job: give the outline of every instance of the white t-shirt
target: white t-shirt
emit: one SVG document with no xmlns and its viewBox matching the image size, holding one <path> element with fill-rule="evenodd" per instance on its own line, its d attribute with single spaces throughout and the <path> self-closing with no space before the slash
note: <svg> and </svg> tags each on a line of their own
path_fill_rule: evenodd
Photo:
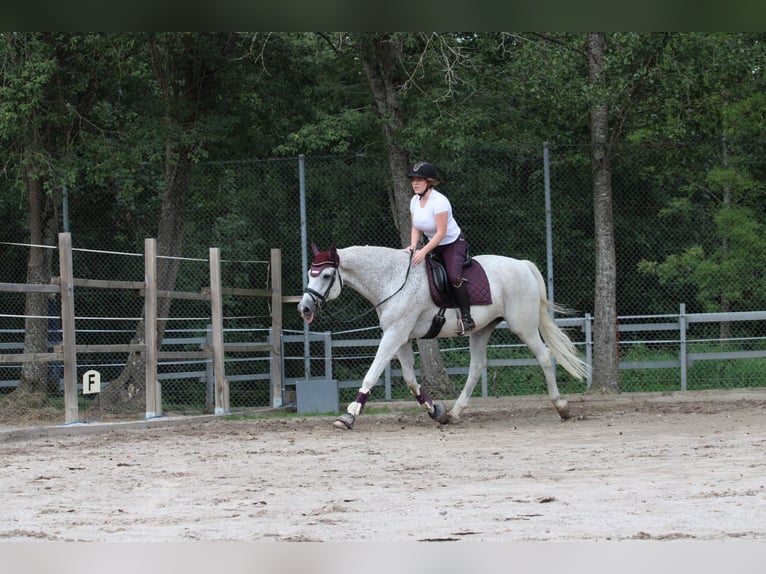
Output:
<svg viewBox="0 0 766 574">
<path fill-rule="evenodd" d="M 418 195 L 413 195 L 410 205 L 410 210 L 414 227 L 422 232 L 429 238 L 434 236 L 437 231 L 435 219 L 435 214 L 447 211 L 448 217 L 446 234 L 439 244 L 443 245 L 451 243 L 457 240 L 461 232 L 461 230 L 453 216 L 451 204 L 447 197 L 435 189 L 432 189 L 425 204 L 421 206 L 421 203 Z"/>
</svg>

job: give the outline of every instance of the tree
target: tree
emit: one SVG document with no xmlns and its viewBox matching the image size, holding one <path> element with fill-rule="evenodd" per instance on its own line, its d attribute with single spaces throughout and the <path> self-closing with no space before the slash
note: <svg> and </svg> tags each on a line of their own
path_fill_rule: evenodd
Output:
<svg viewBox="0 0 766 574">
<path fill-rule="evenodd" d="M 611 173 L 610 167 L 612 148 L 609 144 L 609 109 L 603 95 L 595 97 L 590 109 L 591 125 L 591 170 L 593 183 L 594 225 L 596 237 L 594 258 L 596 268 L 594 322 L 594 331 L 593 388 L 603 392 L 619 391 L 619 361 L 617 352 L 616 265 L 612 200 Z M 594 92 L 603 92 L 606 83 L 605 76 L 606 41 L 604 33 L 588 33 L 589 81 Z"/>
<path fill-rule="evenodd" d="M 410 244 L 410 220 L 409 205 L 412 194 L 405 176 L 412 160 L 409 153 L 400 146 L 398 135 L 406 123 L 402 104 L 403 92 L 409 74 L 402 65 L 404 58 L 402 39 L 391 33 L 354 34 L 357 50 L 364 67 L 365 73 L 379 114 L 388 156 L 392 187 L 391 206 L 395 224 L 398 230 L 402 247 Z M 424 386 L 432 390 L 435 396 L 451 396 L 455 390 L 446 372 L 436 339 L 419 339 L 417 343 L 420 355 L 421 381 Z"/>
<path fill-rule="evenodd" d="M 306 72 L 298 63 L 298 51 L 295 45 L 270 35 L 222 33 L 155 33 L 128 37 L 134 47 L 132 77 L 139 79 L 131 89 L 132 98 L 125 104 L 129 109 L 123 145 L 145 161 L 159 161 L 163 168 L 160 188 L 156 190 L 160 214 L 157 228 L 158 290 L 174 290 L 178 279 L 180 258 L 184 253 L 185 232 L 189 229 L 186 213 L 193 173 L 198 163 L 207 159 L 228 160 L 235 156 L 251 158 L 253 153 L 267 154 L 278 145 L 285 133 L 302 122 L 300 93 Z M 126 367 L 101 396 L 102 407 L 106 409 L 137 410 L 145 404 L 144 358 L 142 354 L 131 354 Z M 172 298 L 161 298 L 158 302 L 157 340 L 161 342 L 171 312 Z M 193 247 L 197 248 L 212 235 L 226 234 L 228 218 L 204 222 L 206 232 Z M 194 199 L 217 204 L 208 189 L 201 189 Z M 140 320 L 133 342 L 144 343 L 145 324 Z M 242 224 L 242 213 L 229 213 L 233 227 Z M 277 74 L 263 67 L 272 64 L 281 72 Z M 246 239 L 255 244 L 251 231 Z M 296 98 L 284 98 L 287 92 Z M 231 203 L 225 207 L 235 212 Z M 249 202 L 247 196 L 239 202 Z"/>
<path fill-rule="evenodd" d="M 721 312 L 762 306 L 763 262 L 759 257 L 763 223 L 761 178 L 764 164 L 758 143 L 764 131 L 764 77 L 762 71 L 764 52 L 763 34 L 731 33 L 691 33 L 673 35 L 665 61 L 663 89 L 654 94 L 650 104 L 661 122 L 648 123 L 645 114 L 636 116 L 630 138 L 641 143 L 671 141 L 692 136 L 700 143 L 693 147 L 688 146 L 675 158 L 677 176 L 680 181 L 662 201 L 659 217 L 693 226 L 701 231 L 676 244 L 664 258 L 646 259 L 639 264 L 642 273 L 658 277 L 662 284 L 687 287 L 694 295 L 694 304 L 706 312 Z M 721 338 L 729 338 L 731 324 L 722 321 L 719 334 Z"/>
<path fill-rule="evenodd" d="M 207 148 L 215 138 L 216 130 L 206 129 L 204 124 L 215 109 L 219 91 L 219 66 L 233 50 L 233 37 L 229 34 L 166 33 L 149 35 L 146 42 L 148 65 L 151 71 L 149 91 L 155 98 L 158 116 L 144 116 L 141 120 L 146 125 L 157 125 L 161 140 L 151 140 L 162 146 L 164 164 L 159 225 L 157 236 L 157 290 L 174 290 L 183 248 L 183 237 L 186 198 L 189 191 L 192 167 L 196 159 L 205 155 Z M 145 361 L 143 353 L 132 353 L 124 370 L 102 394 L 101 401 L 105 409 L 133 411 L 145 406 Z M 172 298 L 159 298 L 157 306 L 158 323 L 156 341 L 162 340 L 172 304 Z M 146 325 L 142 318 L 137 327 L 132 343 L 144 343 Z"/>
<path fill-rule="evenodd" d="M 51 282 L 52 249 L 43 246 L 54 246 L 58 229 L 58 195 L 63 186 L 71 183 L 75 171 L 74 164 L 80 145 L 80 135 L 85 128 L 82 119 L 88 115 L 99 98 L 102 87 L 98 79 L 106 69 L 105 59 L 94 55 L 106 49 L 105 37 L 94 34 L 19 33 L 1 33 L 0 38 L 5 61 L 0 90 L 1 141 L 8 152 L 9 163 L 14 169 L 15 181 L 28 197 L 30 247 L 26 279 L 28 283 L 46 284 Z M 47 352 L 48 340 L 47 325 L 48 295 L 34 293 L 26 295 L 25 310 L 25 352 Z M 23 363 L 18 389 L 8 400 L 40 403 L 47 398 L 47 364 L 38 362 Z"/>
<path fill-rule="evenodd" d="M 619 391 L 619 361 L 617 343 L 616 283 L 618 279 L 614 227 L 611 165 L 617 143 L 623 138 L 625 126 L 641 93 L 655 78 L 668 41 L 668 34 L 614 34 L 607 37 L 604 32 L 587 33 L 587 48 L 589 67 L 591 142 L 591 166 L 594 200 L 595 252 L 594 347 L 592 391 L 606 393 Z"/>
</svg>

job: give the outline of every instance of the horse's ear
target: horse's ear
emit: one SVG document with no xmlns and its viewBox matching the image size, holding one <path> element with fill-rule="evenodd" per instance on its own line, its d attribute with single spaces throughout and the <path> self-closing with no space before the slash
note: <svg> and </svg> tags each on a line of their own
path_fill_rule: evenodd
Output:
<svg viewBox="0 0 766 574">
<path fill-rule="evenodd" d="M 311 243 L 311 247 L 313 255 L 316 256 L 320 251 L 315 242 L 312 241 Z"/>
<path fill-rule="evenodd" d="M 331 259 L 337 264 L 338 260 L 339 261 L 335 244 L 331 244 L 330 248 L 329 250 Z"/>
</svg>

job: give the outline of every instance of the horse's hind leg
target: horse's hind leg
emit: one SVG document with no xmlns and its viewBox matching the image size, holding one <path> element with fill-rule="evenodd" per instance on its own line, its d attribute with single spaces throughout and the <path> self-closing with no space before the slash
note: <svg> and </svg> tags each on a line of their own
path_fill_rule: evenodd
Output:
<svg viewBox="0 0 766 574">
<path fill-rule="evenodd" d="M 439 402 L 434 402 L 423 388 L 419 385 L 415 373 L 414 362 L 414 353 L 412 347 L 412 341 L 409 341 L 398 350 L 397 354 L 402 370 L 402 374 L 405 382 L 421 408 L 427 412 L 430 417 L 440 422 L 446 422 L 440 419 L 445 418 L 446 411 L 443 405 Z"/>
<path fill-rule="evenodd" d="M 474 332 L 469 336 L 470 358 L 470 363 L 468 376 L 464 387 L 454 405 L 447 415 L 446 420 L 439 422 L 445 422 L 458 423 L 461 411 L 468 406 L 469 401 L 475 387 L 487 363 L 486 356 L 486 350 L 489 338 L 496 324 L 492 323 L 480 330 Z"/>
<path fill-rule="evenodd" d="M 531 334 L 527 333 L 516 333 L 519 337 L 528 347 L 539 363 L 543 370 L 546 382 L 548 394 L 553 406 L 561 418 L 565 420 L 570 418 L 568 403 L 565 399 L 561 398 L 557 386 L 555 370 L 553 363 L 551 352 L 542 340 L 538 331 Z"/>
</svg>

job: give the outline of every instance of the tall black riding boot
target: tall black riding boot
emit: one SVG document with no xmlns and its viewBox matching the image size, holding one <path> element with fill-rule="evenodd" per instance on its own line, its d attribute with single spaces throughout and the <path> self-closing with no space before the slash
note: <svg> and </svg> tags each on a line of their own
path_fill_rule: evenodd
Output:
<svg viewBox="0 0 766 574">
<path fill-rule="evenodd" d="M 461 279 L 458 286 L 453 285 L 452 288 L 453 296 L 457 305 L 460 310 L 460 316 L 458 320 L 458 329 L 457 334 L 462 335 L 471 332 L 475 327 L 475 323 L 470 314 L 470 304 L 467 283 Z"/>
</svg>

